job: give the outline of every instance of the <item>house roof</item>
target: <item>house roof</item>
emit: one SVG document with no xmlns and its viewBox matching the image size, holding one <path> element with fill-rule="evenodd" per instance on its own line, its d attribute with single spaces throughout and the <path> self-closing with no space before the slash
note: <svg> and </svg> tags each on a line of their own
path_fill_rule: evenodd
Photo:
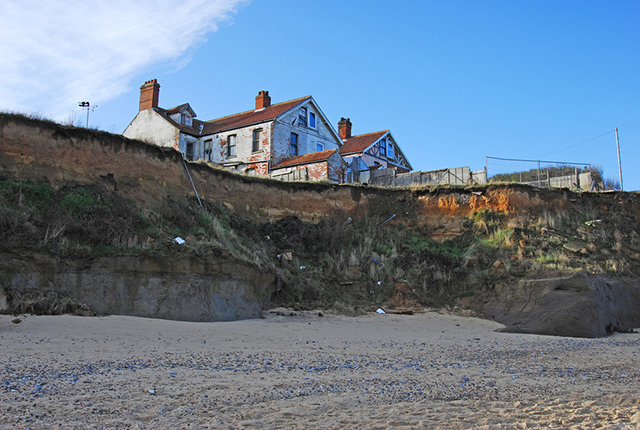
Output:
<svg viewBox="0 0 640 430">
<path fill-rule="evenodd" d="M 243 112 L 204 122 L 204 127 L 203 134 L 209 134 L 221 132 L 232 129 L 240 128 L 259 123 L 272 120 L 306 100 L 311 99 L 311 95 L 300 98 L 275 104 L 260 110 L 254 110 Z"/>
<path fill-rule="evenodd" d="M 169 109 L 164 110 L 168 113 L 166 114 L 172 115 L 179 112 L 184 108 L 187 107 L 191 110 L 189 103 L 185 103 Z"/>
<path fill-rule="evenodd" d="M 179 129 L 183 133 L 196 136 L 203 133 L 199 133 L 199 126 L 202 122 L 195 119 L 192 120 L 192 126 L 184 125 L 180 124 L 171 118 L 170 114 L 171 115 L 181 111 L 184 107 L 190 104 L 186 103 L 170 109 L 157 108 L 153 108 L 153 110 L 160 114 L 163 118 L 175 127 Z"/>
<path fill-rule="evenodd" d="M 381 131 L 353 136 L 344 142 L 340 149 L 340 155 L 347 155 L 355 153 L 360 153 L 364 152 L 367 148 L 373 144 L 384 135 L 389 132 L 389 130 Z"/>
<path fill-rule="evenodd" d="M 152 108 L 166 120 L 185 134 L 195 136 L 205 136 L 262 123 L 274 120 L 288 111 L 305 102 L 311 101 L 314 105 L 321 117 L 320 120 L 326 124 L 335 138 L 338 145 L 342 144 L 337 133 L 330 123 L 311 95 L 279 103 L 273 104 L 268 107 L 258 110 L 251 110 L 207 121 L 202 121 L 193 117 L 191 126 L 180 124 L 171 118 L 170 115 L 180 112 L 186 107 L 192 111 L 195 117 L 195 113 L 188 102 L 169 109 L 165 109 L 158 107 Z"/>
<path fill-rule="evenodd" d="M 329 158 L 335 153 L 336 153 L 337 149 L 333 149 L 331 150 L 327 150 L 305 154 L 297 156 L 290 157 L 285 159 L 281 162 L 273 167 L 273 169 L 296 166 L 297 165 L 307 164 L 325 161 Z"/>
</svg>

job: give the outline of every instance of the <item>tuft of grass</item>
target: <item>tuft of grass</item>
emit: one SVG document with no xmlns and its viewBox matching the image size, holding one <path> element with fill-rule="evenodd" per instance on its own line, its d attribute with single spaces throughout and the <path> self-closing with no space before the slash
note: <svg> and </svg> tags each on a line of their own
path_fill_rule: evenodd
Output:
<svg viewBox="0 0 640 430">
<path fill-rule="evenodd" d="M 64 211 L 75 216 L 80 216 L 90 212 L 96 207 L 96 203 L 89 191 L 84 188 L 79 188 L 72 191 L 68 194 L 62 197 L 59 204 L 60 208 Z"/>
</svg>

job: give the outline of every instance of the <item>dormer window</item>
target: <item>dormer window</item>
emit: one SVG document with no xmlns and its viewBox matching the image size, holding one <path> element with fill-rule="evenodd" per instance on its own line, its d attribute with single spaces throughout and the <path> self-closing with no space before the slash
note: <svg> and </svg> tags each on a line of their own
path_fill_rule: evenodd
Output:
<svg viewBox="0 0 640 430">
<path fill-rule="evenodd" d="M 192 119 L 190 116 L 183 113 L 181 113 L 180 116 L 180 123 L 181 125 L 190 126 L 192 125 Z"/>
</svg>

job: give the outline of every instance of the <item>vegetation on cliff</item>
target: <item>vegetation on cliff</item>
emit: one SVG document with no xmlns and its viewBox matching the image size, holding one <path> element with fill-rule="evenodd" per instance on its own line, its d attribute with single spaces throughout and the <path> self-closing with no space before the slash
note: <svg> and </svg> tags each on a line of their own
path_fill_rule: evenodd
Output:
<svg viewBox="0 0 640 430">
<path fill-rule="evenodd" d="M 404 308 L 419 305 L 431 307 L 465 305 L 474 308 L 483 294 L 495 285 L 541 271 L 582 269 L 617 276 L 640 276 L 640 237 L 637 232 L 638 195 L 633 194 L 575 194 L 571 209 L 560 211 L 550 208 L 540 214 L 524 216 L 484 210 L 476 211 L 466 218 L 461 232 L 448 240 L 434 240 L 431 227 L 409 220 L 384 222 L 377 217 L 350 218 L 347 214 L 332 215 L 313 225 L 290 216 L 272 223 L 256 224 L 240 217 L 223 206 L 208 202 L 167 200 L 156 210 L 142 206 L 103 184 L 80 185 L 73 183 L 55 190 L 46 182 L 21 182 L 0 177 L 0 251 L 9 253 L 29 249 L 77 259 L 89 259 L 108 255 L 165 254 L 175 252 L 174 237 L 186 238 L 182 250 L 204 259 L 214 256 L 250 263 L 277 276 L 280 282 L 272 299 L 273 304 L 304 308 L 322 308 L 352 314 L 377 306 Z M 463 194 L 471 191 L 458 189 Z"/>
</svg>

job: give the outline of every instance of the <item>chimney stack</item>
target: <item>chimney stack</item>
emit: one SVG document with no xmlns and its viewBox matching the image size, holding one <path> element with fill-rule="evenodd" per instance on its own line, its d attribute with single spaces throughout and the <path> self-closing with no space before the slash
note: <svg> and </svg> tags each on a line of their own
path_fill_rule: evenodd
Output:
<svg viewBox="0 0 640 430">
<path fill-rule="evenodd" d="M 271 104 L 271 99 L 268 92 L 269 91 L 260 91 L 256 97 L 256 105 L 255 110 L 258 110 L 269 107 Z"/>
<path fill-rule="evenodd" d="M 160 86 L 155 78 L 154 80 L 146 81 L 140 88 L 140 102 L 139 111 L 142 111 L 158 107 L 159 93 Z"/>
<path fill-rule="evenodd" d="M 340 121 L 338 123 L 338 127 L 339 137 L 344 141 L 345 141 L 351 138 L 352 122 L 351 124 L 350 118 L 346 118 L 346 120 L 343 116 Z"/>
</svg>

